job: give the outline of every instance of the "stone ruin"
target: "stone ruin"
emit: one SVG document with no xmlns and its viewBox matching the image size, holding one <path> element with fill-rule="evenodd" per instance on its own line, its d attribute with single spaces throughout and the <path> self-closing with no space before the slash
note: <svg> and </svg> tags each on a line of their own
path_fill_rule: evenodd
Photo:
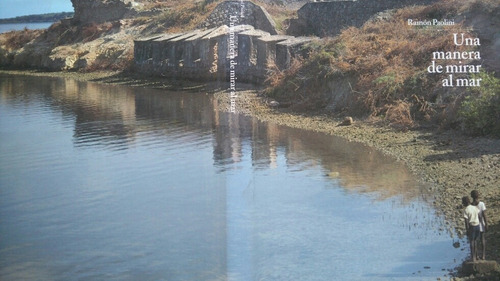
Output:
<svg viewBox="0 0 500 281">
<path fill-rule="evenodd" d="M 131 17 L 137 14 L 136 7 L 140 5 L 140 4 L 132 0 L 71 0 L 75 12 L 74 14 L 73 21 L 81 24 L 94 23 L 100 23 L 102 22 L 119 20 L 123 18 Z"/>
<path fill-rule="evenodd" d="M 296 37 L 276 34 L 274 21 L 268 16 L 264 9 L 248 1 L 228 1 L 220 3 L 205 22 L 196 30 L 181 33 L 163 34 L 138 39 L 134 41 L 134 56 L 136 69 L 143 73 L 173 78 L 177 78 L 201 80 L 227 80 L 231 77 L 237 76 L 238 81 L 258 83 L 264 81 L 270 68 L 274 66 L 281 70 L 288 68 L 293 57 L 305 55 L 304 44 L 312 40 L 312 37 Z"/>
<path fill-rule="evenodd" d="M 276 25 L 274 21 L 264 8 L 249 1 L 226 1 L 215 8 L 204 22 L 199 25 L 198 28 L 212 28 L 224 25 L 230 26 L 231 22 L 231 16 L 238 18 L 238 25 L 252 25 L 254 28 L 268 32 L 273 35 L 277 35 Z"/>
<path fill-rule="evenodd" d="M 297 11 L 298 19 L 291 19 L 287 33 L 292 35 L 305 34 L 312 34 L 319 37 L 334 36 L 338 35 L 342 29 L 352 26 L 359 27 L 371 18 L 378 13 L 389 10 L 399 8 L 416 5 L 427 5 L 435 2 L 438 0 L 344 0 L 326 0 L 322 1 L 316 1 L 308 2 Z"/>
<path fill-rule="evenodd" d="M 348 26 L 361 26 L 368 20 L 378 13 L 391 9 L 414 5 L 423 5 L 433 3 L 438 0 L 325 0 L 308 2 L 298 10 L 298 18 L 290 21 L 287 33 L 294 36 L 277 35 L 274 21 L 263 8 L 249 1 L 226 1 L 219 4 L 205 21 L 193 31 L 175 34 L 165 34 L 135 40 L 135 62 L 138 69 L 142 72 L 170 77 L 182 77 L 192 79 L 226 79 L 232 69 L 237 72 L 239 81 L 244 80 L 250 82 L 260 82 L 266 78 L 269 68 L 275 66 L 281 70 L 288 68 L 293 57 L 307 54 L 303 48 L 304 44 L 311 41 L 314 37 L 293 37 L 306 34 L 322 37 L 335 36 Z"/>
</svg>

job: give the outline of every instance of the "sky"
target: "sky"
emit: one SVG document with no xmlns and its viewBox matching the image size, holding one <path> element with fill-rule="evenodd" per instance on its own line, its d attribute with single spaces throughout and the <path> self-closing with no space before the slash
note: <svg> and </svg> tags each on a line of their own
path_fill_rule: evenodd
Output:
<svg viewBox="0 0 500 281">
<path fill-rule="evenodd" d="M 0 18 L 9 18 L 26 15 L 39 14 L 61 12 L 73 12 L 74 10 L 72 5 L 71 0 L 0 0 Z"/>
</svg>

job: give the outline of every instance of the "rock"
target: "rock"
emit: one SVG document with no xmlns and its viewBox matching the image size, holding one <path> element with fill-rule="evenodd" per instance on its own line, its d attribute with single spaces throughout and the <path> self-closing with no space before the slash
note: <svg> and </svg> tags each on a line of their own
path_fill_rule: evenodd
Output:
<svg viewBox="0 0 500 281">
<path fill-rule="evenodd" d="M 331 178 L 339 178 L 340 174 L 341 173 L 337 172 L 331 171 L 333 172 L 328 173 L 328 176 Z"/>
<path fill-rule="evenodd" d="M 350 116 L 346 117 L 345 118 L 338 126 L 348 126 L 353 124 L 354 122 L 352 118 L 353 117 L 348 117 Z"/>
<path fill-rule="evenodd" d="M 249 1 L 224 1 L 219 3 L 207 18 L 197 28 L 205 29 L 214 28 L 224 25 L 230 26 L 231 22 L 230 15 L 241 15 L 238 18 L 238 25 L 251 25 L 257 29 L 268 32 L 273 35 L 278 34 L 276 27 L 276 24 L 273 19 L 264 8 Z"/>
<path fill-rule="evenodd" d="M 279 107 L 280 105 L 280 103 L 276 101 L 272 100 L 270 101 L 269 101 L 268 105 L 271 107 Z"/>
<path fill-rule="evenodd" d="M 465 275 L 480 274 L 485 274 L 500 270 L 496 261 L 492 260 L 481 260 L 473 262 L 471 261 L 467 261 L 463 263 L 461 271 L 463 272 L 461 273 Z"/>
<path fill-rule="evenodd" d="M 64 70 L 74 70 L 75 64 L 78 59 L 77 51 L 69 46 L 58 46 L 52 50 L 52 51 L 48 56 L 43 58 L 42 62 L 42 66 L 47 69 Z"/>
<path fill-rule="evenodd" d="M 139 4 L 131 0 L 71 0 L 71 1 L 75 11 L 73 21 L 85 24 L 88 23 L 102 23 L 102 22 L 119 20 L 125 18 L 130 17 L 136 14 L 136 9 Z"/>
</svg>

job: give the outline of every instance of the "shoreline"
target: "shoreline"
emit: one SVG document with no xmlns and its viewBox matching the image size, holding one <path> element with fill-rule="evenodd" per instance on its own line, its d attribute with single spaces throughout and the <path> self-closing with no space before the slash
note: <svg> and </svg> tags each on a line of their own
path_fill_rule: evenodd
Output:
<svg viewBox="0 0 500 281">
<path fill-rule="evenodd" d="M 286 112 L 286 110 L 268 108 L 255 91 L 245 91 L 238 96 L 237 103 L 237 112 L 254 116 L 261 120 L 292 127 L 321 132 L 342 137 L 350 141 L 362 143 L 375 148 L 407 166 L 417 179 L 435 193 L 434 197 L 436 208 L 444 214 L 452 227 L 459 231 L 464 229 L 462 215 L 461 198 L 474 189 L 479 189 L 483 201 L 487 203 L 489 223 L 492 228 L 499 223 L 500 175 L 500 139 L 495 139 L 480 137 L 469 137 L 453 131 L 443 131 L 428 129 L 403 131 L 399 131 L 386 125 L 381 125 L 375 121 L 363 120 L 356 120 L 352 126 L 339 126 L 342 120 L 323 115 L 312 115 Z M 228 103 L 224 93 L 216 93 L 215 96 L 223 103 Z"/>
<path fill-rule="evenodd" d="M 486 234 L 487 260 L 494 260 L 500 263 L 500 139 L 467 136 L 459 132 L 451 130 L 427 129 L 417 129 L 405 131 L 398 130 L 375 120 L 356 120 L 351 126 L 338 126 L 343 120 L 325 115 L 291 112 L 282 108 L 273 108 L 267 105 L 269 101 L 259 95 L 259 90 L 239 90 L 236 102 L 236 113 L 253 116 L 262 121 L 307 130 L 311 130 L 341 137 L 351 142 L 358 142 L 374 148 L 391 157 L 407 167 L 419 183 L 423 184 L 433 195 L 433 204 L 437 214 L 445 217 L 447 228 L 450 233 L 456 232 L 460 238 L 465 238 L 465 230 L 461 200 L 463 196 L 470 196 L 470 192 L 475 189 L 480 192 L 480 200 L 485 202 L 489 228 Z M 230 98 L 227 92 L 217 92 L 213 94 L 224 111 L 230 112 Z M 466 277 L 461 280 L 477 280 Z M 468 249 L 468 245 L 460 246 Z"/>
<path fill-rule="evenodd" d="M 259 96 L 257 90 L 247 90 L 239 93 L 236 103 L 236 113 L 253 116 L 262 121 L 291 127 L 320 132 L 340 137 L 352 142 L 362 143 L 378 150 L 406 166 L 420 184 L 424 185 L 432 195 L 432 201 L 436 214 L 444 216 L 447 229 L 452 236 L 456 232 L 459 238 L 465 240 L 466 234 L 463 217 L 463 207 L 461 203 L 461 198 L 466 195 L 470 197 L 470 192 L 475 189 L 480 192 L 480 200 L 485 202 L 487 208 L 486 213 L 489 227 L 486 233 L 486 260 L 493 260 L 500 264 L 500 139 L 466 136 L 458 132 L 449 130 L 443 131 L 436 129 L 419 129 L 404 131 L 400 131 L 376 121 L 364 120 L 355 120 L 351 126 L 338 126 L 343 120 L 324 115 L 317 115 L 293 113 L 289 112 L 285 109 L 274 109 L 266 105 L 267 101 Z M 474 276 L 461 276 L 463 267 L 459 266 L 453 273 L 453 280 L 500 280 L 500 272 Z M 228 93 L 218 92 L 213 95 L 219 100 L 218 104 L 225 105 L 224 111 L 228 111 Z M 468 249 L 468 244 L 461 244 L 462 249 Z"/>
<path fill-rule="evenodd" d="M 487 259 L 500 262 L 500 139 L 480 137 L 470 137 L 454 131 L 440 131 L 436 129 L 419 129 L 403 132 L 370 120 L 356 120 L 351 126 L 338 126 L 341 120 L 324 115 L 302 114 L 290 112 L 281 108 L 272 108 L 266 105 L 266 100 L 259 96 L 259 90 L 249 87 L 237 91 L 235 113 L 254 116 L 260 120 L 296 128 L 321 132 L 342 137 L 348 140 L 365 144 L 393 157 L 397 162 L 406 165 L 419 182 L 425 185 L 434 196 L 434 206 L 438 215 L 444 215 L 449 230 L 456 230 L 460 237 L 464 235 L 464 228 L 462 216 L 461 197 L 469 194 L 473 189 L 477 189 L 486 205 L 489 229 L 486 234 L 487 248 Z M 226 83 L 204 83 L 177 81 L 173 84 L 161 78 L 127 76 L 118 72 L 93 72 L 89 73 L 71 72 L 50 72 L 28 71 L 0 70 L 0 74 L 27 75 L 69 78 L 84 81 L 165 89 L 176 89 L 202 91 L 213 93 L 223 111 L 231 112 L 231 97 L 227 91 Z"/>
</svg>

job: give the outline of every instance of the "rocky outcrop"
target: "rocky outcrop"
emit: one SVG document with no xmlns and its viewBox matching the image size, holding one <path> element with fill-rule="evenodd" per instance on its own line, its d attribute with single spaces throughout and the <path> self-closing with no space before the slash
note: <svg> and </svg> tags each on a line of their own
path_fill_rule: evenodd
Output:
<svg viewBox="0 0 500 281">
<path fill-rule="evenodd" d="M 204 29 L 218 27 L 224 25 L 231 26 L 231 24 L 238 25 L 251 25 L 257 29 L 265 31 L 273 35 L 277 34 L 276 25 L 274 21 L 264 8 L 249 1 L 226 1 L 221 3 L 216 7 L 205 21 L 197 27 Z"/>
<path fill-rule="evenodd" d="M 98 23 L 117 20 L 132 16 L 136 14 L 135 8 L 139 6 L 139 4 L 131 0 L 71 0 L 75 12 L 73 19 L 75 23 Z"/>
<path fill-rule="evenodd" d="M 69 40 L 70 43 L 62 44 L 57 43 L 66 34 L 70 39 L 74 36 L 80 36 L 86 32 L 88 28 L 72 25 L 68 20 L 52 25 L 47 31 L 39 32 L 41 34 L 31 39 L 18 48 L 8 48 L 7 42 L 14 40 L 12 36 L 13 32 L 0 35 L 0 67 L 24 68 L 41 69 L 53 71 L 68 70 L 83 70 L 87 71 L 100 70 L 119 70 L 129 66 L 132 61 L 133 55 L 133 38 L 141 31 L 141 27 L 133 27 L 123 28 L 120 26 L 113 27 L 113 30 L 105 35 L 98 35 L 96 39 L 90 40 L 83 43 L 81 39 Z M 32 31 L 20 31 L 21 35 L 30 33 Z"/>
<path fill-rule="evenodd" d="M 322 37 L 329 36 L 335 36 L 343 29 L 350 26 L 360 27 L 374 15 L 385 10 L 399 8 L 412 5 L 425 5 L 436 2 L 436 0 L 386 0 L 382 1 L 364 0 L 342 0 L 340 1 L 329 1 L 311 2 L 306 4 L 298 10 L 298 18 L 290 20 L 290 26 L 287 33 L 293 35 L 314 35 Z"/>
</svg>

